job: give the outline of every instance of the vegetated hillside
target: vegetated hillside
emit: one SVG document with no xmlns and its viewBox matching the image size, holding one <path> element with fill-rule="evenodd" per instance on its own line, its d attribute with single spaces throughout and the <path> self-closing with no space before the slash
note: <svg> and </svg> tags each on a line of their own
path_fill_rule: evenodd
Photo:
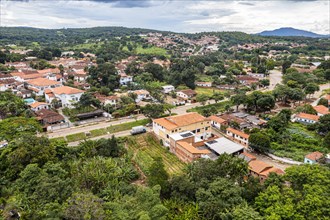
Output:
<svg viewBox="0 0 330 220">
<path fill-rule="evenodd" d="M 43 43 L 54 42 L 71 41 L 75 40 L 77 42 L 84 42 L 84 40 L 93 38 L 94 39 L 102 38 L 104 39 L 114 37 L 130 35 L 144 34 L 154 32 L 169 33 L 165 32 L 148 29 L 136 28 L 114 27 L 105 27 L 83 28 L 78 28 L 56 29 L 45 29 L 26 27 L 0 27 L 0 43 L 9 43 L 15 41 L 31 41 Z"/>
<path fill-rule="evenodd" d="M 298 36 L 316 38 L 326 38 L 330 36 L 328 35 L 322 35 L 318 34 L 308 31 L 296 29 L 288 27 L 289 28 L 281 28 L 270 31 L 264 31 L 258 34 L 258 35 L 265 36 L 283 36 L 281 37 L 290 36 Z"/>
</svg>

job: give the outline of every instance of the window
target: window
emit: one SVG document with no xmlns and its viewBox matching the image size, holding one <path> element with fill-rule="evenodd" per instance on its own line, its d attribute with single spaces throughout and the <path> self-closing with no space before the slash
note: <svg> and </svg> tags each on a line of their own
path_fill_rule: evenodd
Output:
<svg viewBox="0 0 330 220">
<path fill-rule="evenodd" d="M 205 127 L 205 130 L 208 130 L 208 127 Z"/>
<path fill-rule="evenodd" d="M 200 129 L 197 129 L 197 133 L 201 132 L 200 131 Z"/>
<path fill-rule="evenodd" d="M 193 130 L 192 133 L 196 133 L 196 130 Z"/>
<path fill-rule="evenodd" d="M 167 138 L 169 138 L 169 135 L 166 135 Z"/>
</svg>

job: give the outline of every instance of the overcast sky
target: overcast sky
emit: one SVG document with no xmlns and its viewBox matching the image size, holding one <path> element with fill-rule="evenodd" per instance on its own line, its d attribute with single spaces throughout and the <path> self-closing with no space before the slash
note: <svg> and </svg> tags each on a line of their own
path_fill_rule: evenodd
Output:
<svg viewBox="0 0 330 220">
<path fill-rule="evenodd" d="M 267 1 L 238 1 L 228 0 L 216 1 L 194 0 L 167 0 L 163 1 L 159 0 L 131 1 L 103 0 L 92 0 L 88 1 L 70 0 L 61 1 L 55 0 L 22 0 L 12 1 L 0 0 L 0 26 L 24 26 L 46 28 L 91 27 L 100 26 L 118 26 L 146 28 L 179 32 L 224 31 L 242 31 L 248 33 L 256 33 L 266 30 L 270 30 L 282 27 L 291 27 L 311 31 L 322 34 L 330 34 L 330 0 L 289 0 Z"/>
</svg>

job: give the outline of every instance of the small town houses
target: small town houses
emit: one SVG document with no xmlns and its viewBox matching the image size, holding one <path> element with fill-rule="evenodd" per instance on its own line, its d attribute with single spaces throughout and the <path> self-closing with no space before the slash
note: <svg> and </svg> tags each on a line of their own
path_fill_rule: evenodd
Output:
<svg viewBox="0 0 330 220">
<path fill-rule="evenodd" d="M 66 86 L 62 86 L 60 87 L 53 88 L 47 89 L 45 90 L 45 94 L 46 102 L 48 103 L 52 103 L 53 100 L 56 99 L 59 101 L 60 101 L 62 107 L 66 107 L 73 108 L 73 104 L 77 103 L 80 99 L 81 95 L 85 92 L 83 91 L 72 87 Z"/>
</svg>

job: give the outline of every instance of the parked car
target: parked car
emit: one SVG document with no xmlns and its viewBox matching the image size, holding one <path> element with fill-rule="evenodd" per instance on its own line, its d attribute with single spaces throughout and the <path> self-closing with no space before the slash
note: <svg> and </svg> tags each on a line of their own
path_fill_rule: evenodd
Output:
<svg viewBox="0 0 330 220">
<path fill-rule="evenodd" d="M 131 135 L 138 135 L 136 134 L 146 133 L 147 130 L 146 129 L 144 126 L 135 126 L 137 127 L 132 127 L 131 132 L 130 130 Z"/>
</svg>

